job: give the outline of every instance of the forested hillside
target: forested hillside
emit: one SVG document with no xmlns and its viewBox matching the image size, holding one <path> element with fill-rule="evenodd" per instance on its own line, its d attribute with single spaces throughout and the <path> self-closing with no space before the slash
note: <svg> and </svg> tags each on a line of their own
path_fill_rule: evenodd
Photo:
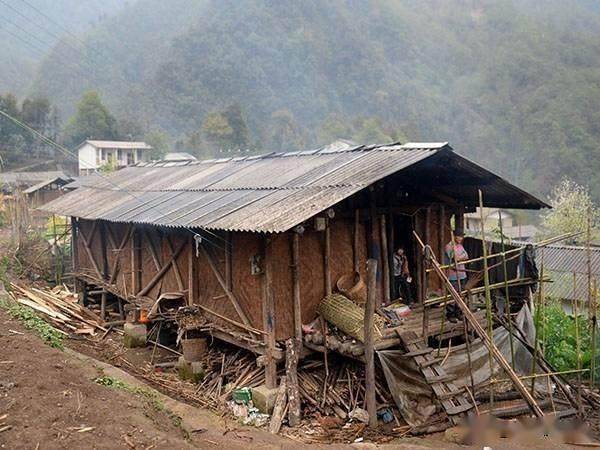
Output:
<svg viewBox="0 0 600 450">
<path fill-rule="evenodd" d="M 469 1 L 417 0 L 328 1 L 312 0 L 173 0 L 137 0 L 82 35 L 87 47 L 70 59 L 60 43 L 39 70 L 32 93 L 47 95 L 67 119 L 85 90 L 95 89 L 116 117 L 137 123 L 141 134 L 160 131 L 183 148 L 208 153 L 224 147 L 285 150 L 320 145 L 339 137 L 360 141 L 411 140 L 450 140 L 458 151 L 492 167 L 527 188 L 544 194 L 563 174 L 592 187 L 596 199 L 600 197 L 600 160 L 598 146 L 600 127 L 600 9 L 594 1 L 473 0 Z"/>
<path fill-rule="evenodd" d="M 0 53 L 0 94 L 9 91 L 15 94 L 24 94 L 31 85 L 39 64 L 58 41 L 64 39 L 77 49 L 82 47 L 82 43 L 77 41 L 77 35 L 83 33 L 99 24 L 109 15 L 119 10 L 122 4 L 121 0 L 104 0 L 100 2 L 92 0 L 1 0 L 0 5 L 0 41 L 2 45 Z M 66 56 L 69 60 L 74 57 L 73 50 L 68 47 Z"/>
</svg>

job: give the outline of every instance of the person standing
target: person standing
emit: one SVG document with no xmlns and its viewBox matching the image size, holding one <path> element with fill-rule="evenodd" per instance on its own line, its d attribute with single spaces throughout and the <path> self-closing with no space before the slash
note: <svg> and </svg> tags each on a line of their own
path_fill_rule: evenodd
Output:
<svg viewBox="0 0 600 450">
<path fill-rule="evenodd" d="M 466 284 L 467 278 L 467 274 L 465 264 L 461 262 L 470 259 L 463 245 L 464 237 L 464 232 L 461 228 L 454 229 L 454 241 L 450 241 L 445 247 L 445 264 L 450 266 L 447 271 L 447 277 L 454 288 L 459 294 Z M 461 315 L 460 308 L 454 302 L 446 305 L 446 317 L 452 322 L 457 322 Z"/>
<path fill-rule="evenodd" d="M 408 261 L 408 260 L 402 247 L 399 247 L 393 255 L 393 270 L 395 290 L 396 295 L 401 296 L 405 304 L 412 304 L 411 280 Z"/>
</svg>

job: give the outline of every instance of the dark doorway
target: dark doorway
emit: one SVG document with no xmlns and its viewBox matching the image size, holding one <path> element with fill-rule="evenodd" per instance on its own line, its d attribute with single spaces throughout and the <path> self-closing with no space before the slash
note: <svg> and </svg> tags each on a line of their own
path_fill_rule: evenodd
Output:
<svg viewBox="0 0 600 450">
<path fill-rule="evenodd" d="M 393 217 L 390 241 L 392 245 L 390 247 L 390 266 L 392 283 L 390 283 L 391 292 L 390 298 L 393 300 L 398 299 L 401 295 L 394 277 L 394 260 L 393 255 L 398 248 L 403 248 L 408 261 L 408 266 L 412 280 L 413 281 L 409 284 L 412 301 L 416 298 L 416 274 L 415 270 L 416 266 L 416 259 L 413 234 L 413 217 L 408 215 L 400 214 L 394 214 Z"/>
</svg>

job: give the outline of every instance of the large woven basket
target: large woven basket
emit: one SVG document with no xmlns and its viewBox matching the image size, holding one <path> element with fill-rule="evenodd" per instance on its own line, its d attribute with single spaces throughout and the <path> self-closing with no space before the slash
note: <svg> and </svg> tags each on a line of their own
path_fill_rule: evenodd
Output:
<svg viewBox="0 0 600 450">
<path fill-rule="evenodd" d="M 364 316 L 365 312 L 364 307 L 359 306 L 351 300 L 344 296 L 339 294 L 331 294 L 323 299 L 318 306 L 318 312 L 329 322 L 337 327 L 346 334 L 364 343 Z M 383 331 L 385 323 L 383 318 L 376 313 L 374 316 L 374 338 L 376 342 L 383 337 Z"/>
<path fill-rule="evenodd" d="M 358 272 L 352 272 L 343 275 L 339 278 L 336 284 L 337 288 L 342 294 L 356 303 L 361 304 L 361 305 L 366 303 L 367 293 L 367 287 L 361 276 Z"/>
</svg>

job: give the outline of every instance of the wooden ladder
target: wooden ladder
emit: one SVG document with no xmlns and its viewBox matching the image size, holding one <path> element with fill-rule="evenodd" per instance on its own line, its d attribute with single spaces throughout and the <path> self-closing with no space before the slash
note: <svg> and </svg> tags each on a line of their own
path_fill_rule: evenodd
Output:
<svg viewBox="0 0 600 450">
<path fill-rule="evenodd" d="M 456 425 L 466 418 L 467 414 L 473 407 L 472 403 L 468 400 L 463 389 L 459 389 L 453 382 L 454 378 L 446 372 L 440 364 L 443 358 L 437 358 L 432 355 L 434 350 L 426 345 L 421 338 L 413 331 L 400 332 L 398 329 L 397 333 L 408 353 L 403 356 L 413 358 L 423 376 L 432 389 L 448 416 L 451 422 Z"/>
</svg>

